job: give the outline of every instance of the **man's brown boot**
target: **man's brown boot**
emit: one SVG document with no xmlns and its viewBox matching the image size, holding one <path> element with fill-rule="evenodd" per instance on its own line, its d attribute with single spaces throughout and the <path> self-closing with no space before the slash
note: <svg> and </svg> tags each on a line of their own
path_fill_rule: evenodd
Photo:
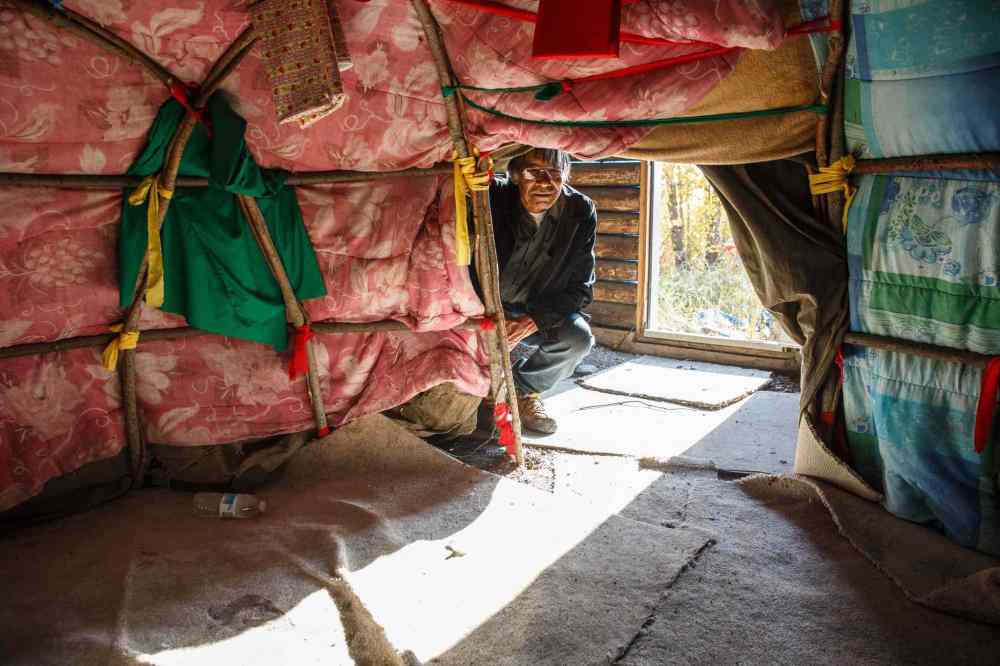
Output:
<svg viewBox="0 0 1000 666">
<path fill-rule="evenodd" d="M 557 428 L 557 424 L 555 420 L 546 413 L 544 406 L 538 394 L 526 394 L 528 395 L 518 396 L 518 404 L 520 417 L 523 428 L 529 430 L 545 434 L 550 434 L 556 432 Z"/>
</svg>

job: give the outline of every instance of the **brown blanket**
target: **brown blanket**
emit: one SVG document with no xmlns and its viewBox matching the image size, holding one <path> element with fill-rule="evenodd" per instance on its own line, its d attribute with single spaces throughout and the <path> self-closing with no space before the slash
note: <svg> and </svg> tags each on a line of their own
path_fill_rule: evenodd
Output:
<svg viewBox="0 0 1000 666">
<path fill-rule="evenodd" d="M 800 154 L 814 149 L 817 114 L 810 112 L 798 112 L 789 114 L 739 120 L 677 125 L 658 126 L 624 153 L 626 157 L 645 160 L 703 164 L 740 164 L 774 160 Z M 698 105 L 682 115 L 693 116 L 748 111 L 813 103 L 819 98 L 817 69 L 808 37 L 790 37 L 781 47 L 773 51 L 751 50 L 744 53 L 733 73 L 723 80 Z"/>
</svg>

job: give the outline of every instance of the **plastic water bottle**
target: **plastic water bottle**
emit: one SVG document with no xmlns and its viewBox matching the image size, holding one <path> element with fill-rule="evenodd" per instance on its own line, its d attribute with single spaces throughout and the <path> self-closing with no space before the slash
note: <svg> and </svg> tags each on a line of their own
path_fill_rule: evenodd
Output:
<svg viewBox="0 0 1000 666">
<path fill-rule="evenodd" d="M 230 518 L 252 518 L 264 513 L 266 509 L 266 501 L 258 498 L 254 494 L 238 493 L 223 493 L 199 492 L 194 495 L 193 502 L 194 515 L 209 517 Z"/>
</svg>

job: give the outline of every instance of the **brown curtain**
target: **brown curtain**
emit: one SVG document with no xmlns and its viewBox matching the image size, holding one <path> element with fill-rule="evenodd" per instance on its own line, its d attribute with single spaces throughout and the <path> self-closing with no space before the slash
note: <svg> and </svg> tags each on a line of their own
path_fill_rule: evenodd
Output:
<svg viewBox="0 0 1000 666">
<path fill-rule="evenodd" d="M 734 242 L 753 285 L 764 306 L 778 319 L 790 337 L 802 346 L 802 407 L 813 413 L 830 409 L 832 405 L 816 404 L 829 402 L 822 388 L 848 323 L 846 247 L 841 232 L 815 214 L 808 185 L 807 168 L 815 165 L 814 153 L 807 153 L 796 157 L 752 164 L 699 166 L 720 196 L 729 219 Z"/>
</svg>

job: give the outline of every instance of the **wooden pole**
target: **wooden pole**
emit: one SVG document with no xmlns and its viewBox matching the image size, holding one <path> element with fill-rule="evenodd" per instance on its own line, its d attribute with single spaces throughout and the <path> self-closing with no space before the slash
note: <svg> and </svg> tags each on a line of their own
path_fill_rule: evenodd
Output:
<svg viewBox="0 0 1000 666">
<path fill-rule="evenodd" d="M 829 33 L 827 53 L 827 58 L 822 69 L 820 79 L 820 95 L 823 102 L 828 102 L 835 85 L 837 77 L 841 67 L 844 50 L 844 31 L 842 27 Z M 817 161 L 820 166 L 828 166 L 829 134 L 828 130 L 830 122 L 829 114 L 821 114 L 818 119 L 817 136 Z M 845 13 L 844 0 L 830 0 L 829 16 L 833 20 L 843 20 Z"/>
<path fill-rule="evenodd" d="M 15 173 L 0 173 L 0 186 L 21 187 L 43 187 L 90 190 L 118 190 L 137 187 L 143 179 L 139 176 L 117 175 L 53 174 Z M 325 171 L 290 173 L 286 180 L 286 184 L 292 186 L 371 182 L 385 179 L 435 177 L 452 174 L 452 164 L 442 164 L 426 169 L 413 169 L 385 172 L 341 171 Z M 175 187 L 210 187 L 208 178 L 184 177 L 175 178 Z"/>
<path fill-rule="evenodd" d="M 828 160 L 831 165 L 845 156 L 845 138 L 843 128 L 844 112 L 844 75 L 842 67 L 840 73 L 835 79 L 833 89 L 828 104 L 831 121 L 829 125 L 830 138 Z M 843 191 L 837 191 L 827 197 L 828 217 L 830 223 L 839 228 L 843 229 L 843 223 L 844 209 L 847 203 Z"/>
<path fill-rule="evenodd" d="M 480 283 L 488 279 L 489 289 L 483 288 L 484 294 L 490 293 L 486 313 L 497 322 L 496 335 L 496 345 L 491 347 L 491 359 L 494 352 L 500 356 L 496 363 L 491 362 L 491 366 L 499 366 L 506 387 L 515 438 L 515 456 L 517 465 L 522 465 L 524 461 L 522 438 L 522 424 L 520 418 L 515 385 L 510 359 L 510 355 L 504 311 L 500 297 L 498 259 L 497 255 L 491 209 L 488 192 L 473 192 L 474 215 L 476 222 L 478 244 L 482 249 L 477 267 L 484 267 L 480 274 L 484 276 Z"/>
<path fill-rule="evenodd" d="M 857 161 L 851 175 L 936 171 L 965 170 L 990 170 L 1000 172 L 1000 152 L 984 153 L 944 154 L 860 160 Z"/>
<path fill-rule="evenodd" d="M 68 351 L 87 348 L 103 348 L 118 336 L 115 332 L 95 335 L 83 336 L 47 342 L 28 343 L 0 348 L 0 360 Z M 328 334 L 354 334 L 412 332 L 410 328 L 401 322 L 390 320 L 372 322 L 344 322 L 330 321 L 312 322 L 309 327 L 317 333 Z M 216 335 L 193 327 L 181 327 L 166 329 L 155 329 L 140 331 L 140 343 L 182 339 L 213 335 Z M 468 319 L 449 330 L 479 330 L 481 326 L 481 319 Z"/>
<path fill-rule="evenodd" d="M 305 316 L 298 302 L 297 298 L 291 285 L 279 254 L 268 231 L 266 222 L 254 198 L 246 195 L 237 195 L 238 202 L 244 217 L 262 253 L 264 259 L 278 284 L 286 309 L 286 319 L 292 326 L 297 328 L 303 326 L 305 322 Z"/>
<path fill-rule="evenodd" d="M 230 44 L 220 57 L 212 66 L 199 90 L 197 95 L 193 101 L 194 108 L 203 108 L 209 98 L 222 84 L 229 75 L 249 52 L 256 40 L 256 36 L 252 27 L 248 27 Z"/>
<path fill-rule="evenodd" d="M 130 488 L 139 488 L 143 483 L 148 460 L 148 448 L 141 426 L 141 417 L 139 413 L 137 398 L 137 374 L 135 350 L 121 350 L 118 369 L 121 386 L 124 417 L 125 440 L 128 449 L 131 475 Z"/>
<path fill-rule="evenodd" d="M 521 466 L 524 461 L 521 426 L 517 398 L 510 361 L 510 354 L 503 308 L 500 302 L 499 281 L 495 240 L 487 191 L 473 192 L 473 217 L 476 230 L 477 252 L 477 271 L 484 294 L 484 303 L 487 315 L 495 320 L 497 326 L 492 333 L 486 332 L 483 336 L 490 350 L 491 368 L 495 401 L 500 399 L 498 375 L 502 376 L 506 389 L 506 396 L 512 418 L 515 443 L 515 462 Z M 450 63 L 438 25 L 426 0 L 411 0 L 423 28 L 442 87 L 455 84 Z M 466 138 L 456 95 L 443 98 L 449 130 L 455 150 L 460 159 L 473 154 Z"/>
<path fill-rule="evenodd" d="M 844 343 L 875 349 L 908 354 L 951 363 L 957 363 L 980 368 L 985 368 L 989 361 L 994 357 L 969 351 L 950 348 L 925 343 L 903 340 L 889 337 L 849 332 L 844 336 Z"/>
<path fill-rule="evenodd" d="M 50 4 L 33 0 L 9 0 L 18 8 L 50 23 L 56 27 L 73 33 L 131 62 L 145 67 L 152 75 L 167 85 L 178 79 L 155 60 L 128 42 L 94 21 L 67 8 L 55 9 Z"/>
<path fill-rule="evenodd" d="M 280 256 L 269 233 L 266 222 L 254 198 L 246 195 L 239 195 L 238 199 L 245 218 L 280 289 L 285 304 L 287 321 L 297 328 L 301 327 L 307 322 L 305 313 L 295 294 Z M 317 432 L 322 433 L 329 429 L 319 381 L 314 345 L 311 341 L 306 341 L 307 365 L 307 387 Z"/>
<path fill-rule="evenodd" d="M 428 46 L 442 87 L 454 85 L 454 81 L 449 60 L 438 25 L 426 0 L 413 0 L 412 4 L 418 16 L 428 42 Z M 447 122 L 453 145 L 460 158 L 468 157 L 471 153 L 465 135 L 463 125 L 454 95 L 444 98 Z"/>
<path fill-rule="evenodd" d="M 135 348 L 120 351 L 119 374 L 122 387 L 126 439 L 129 449 L 133 486 L 142 483 L 149 460 L 148 450 L 141 425 L 141 416 L 138 409 L 136 387 L 137 382 L 136 353 Z M 159 197 L 158 187 L 172 192 L 176 187 L 176 180 L 183 154 L 195 126 L 195 117 L 187 112 L 176 131 L 166 154 L 165 164 L 158 177 L 158 186 L 151 188 L 148 197 Z M 195 107 L 199 109 L 249 50 L 249 44 L 246 31 L 226 49 L 210 70 L 206 80 L 212 82 L 203 87 L 195 101 Z M 142 305 L 148 265 L 148 253 L 144 253 L 134 285 L 132 301 L 124 316 L 123 331 L 128 332 L 137 330 Z M 171 198 L 164 198 L 159 201 L 157 227 L 162 227 L 169 209 Z"/>
</svg>

